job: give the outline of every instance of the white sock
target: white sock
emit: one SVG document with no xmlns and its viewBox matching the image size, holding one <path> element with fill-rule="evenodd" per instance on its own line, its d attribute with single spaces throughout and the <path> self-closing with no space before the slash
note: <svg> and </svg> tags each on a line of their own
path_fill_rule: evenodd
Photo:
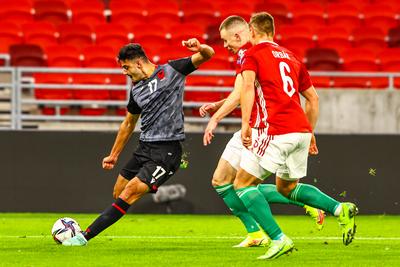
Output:
<svg viewBox="0 0 400 267">
<path fill-rule="evenodd" d="M 334 216 L 338 217 L 340 214 L 342 210 L 342 204 L 339 204 L 335 210 L 334 215 Z"/>
</svg>

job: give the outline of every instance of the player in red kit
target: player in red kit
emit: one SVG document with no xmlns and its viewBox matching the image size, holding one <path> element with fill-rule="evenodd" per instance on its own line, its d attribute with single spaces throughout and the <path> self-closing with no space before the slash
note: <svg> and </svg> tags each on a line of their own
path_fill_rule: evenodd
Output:
<svg viewBox="0 0 400 267">
<path fill-rule="evenodd" d="M 294 245 L 291 239 L 282 233 L 280 228 L 273 218 L 268 204 L 255 186 L 275 172 L 277 190 L 289 199 L 298 201 L 323 210 L 337 216 L 343 232 L 343 242 L 346 246 L 351 243 L 355 234 L 355 216 L 358 208 L 352 203 L 341 203 L 328 196 L 312 185 L 299 183 L 299 179 L 306 177 L 308 153 L 317 154 L 316 142 L 313 133 L 318 117 L 318 97 L 306 68 L 298 58 L 290 51 L 273 42 L 274 30 L 274 24 L 272 16 L 267 13 L 263 12 L 252 16 L 249 24 L 251 36 L 250 40 L 253 46 L 246 52 L 242 66 L 243 87 L 241 97 L 242 121 L 242 143 L 248 149 L 243 149 L 240 166 L 234 184 L 237 194 L 256 221 L 272 240 L 268 250 L 260 259 L 274 259 L 292 250 Z M 306 99 L 305 111 L 301 108 L 300 99 L 300 94 Z"/>
<path fill-rule="evenodd" d="M 235 133 L 227 144 L 223 152 L 213 175 L 212 184 L 217 193 L 223 200 L 232 213 L 241 220 L 247 231 L 247 235 L 245 239 L 234 247 L 240 248 L 244 247 L 265 246 L 269 241 L 266 235 L 260 228 L 257 223 L 244 206 L 242 202 L 238 197 L 233 187 L 233 182 L 240 165 L 241 154 L 244 148 L 241 139 L 241 133 L 239 131 Z M 219 121 L 234 110 L 239 104 L 242 85 L 241 67 L 246 50 L 251 47 L 248 23 L 241 16 L 229 16 L 220 24 L 220 35 L 224 43 L 224 47 L 230 52 L 236 55 L 236 59 L 235 63 L 236 71 L 235 87 L 227 99 L 213 103 L 204 104 L 200 109 L 200 113 L 203 117 L 207 112 L 215 112 L 211 118 L 205 131 L 204 138 L 204 145 L 210 144 L 215 129 Z M 290 204 L 303 207 L 307 213 L 314 219 L 315 224 L 320 231 L 324 222 L 324 214 L 322 211 L 299 202 L 290 200 L 285 197 L 278 192 L 274 184 L 262 184 L 257 187 L 269 203 Z"/>
</svg>

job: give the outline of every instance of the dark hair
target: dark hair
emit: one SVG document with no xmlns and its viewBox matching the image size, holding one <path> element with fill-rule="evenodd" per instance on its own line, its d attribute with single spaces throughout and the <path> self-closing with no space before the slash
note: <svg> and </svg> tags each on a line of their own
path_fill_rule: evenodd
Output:
<svg viewBox="0 0 400 267">
<path fill-rule="evenodd" d="M 148 59 L 141 45 L 137 43 L 131 43 L 122 47 L 119 52 L 118 57 L 118 61 L 132 60 L 138 58 L 140 58 L 146 61 L 148 61 Z"/>
<path fill-rule="evenodd" d="M 275 32 L 274 21 L 273 16 L 266 12 L 261 12 L 252 15 L 249 24 L 250 25 L 254 27 L 257 32 L 274 36 Z"/>
<path fill-rule="evenodd" d="M 232 15 L 232 16 L 227 17 L 220 25 L 219 29 L 220 31 L 224 29 L 228 30 L 234 26 L 239 25 L 247 25 L 247 24 L 246 20 L 241 17 L 236 15 Z"/>
</svg>

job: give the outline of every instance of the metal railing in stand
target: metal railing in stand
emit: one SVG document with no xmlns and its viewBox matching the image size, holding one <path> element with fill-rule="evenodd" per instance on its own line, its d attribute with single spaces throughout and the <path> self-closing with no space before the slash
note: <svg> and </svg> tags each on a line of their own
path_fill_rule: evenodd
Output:
<svg viewBox="0 0 400 267">
<path fill-rule="evenodd" d="M 0 68 L 0 73 L 3 74 L 9 75 L 10 76 L 6 78 L 10 80 L 11 81 L 7 82 L 0 83 L 0 88 L 3 88 L 4 90 L 9 89 L 10 91 L 9 99 L 7 102 L 7 97 L 3 99 L 2 103 L 8 103 L 10 108 L 9 107 L 8 113 L 10 114 L 4 114 L 5 118 L 9 116 L 9 121 L 8 125 L 2 125 L 1 124 L 0 129 L 16 129 L 16 108 L 17 104 L 16 102 L 17 98 L 15 94 L 16 94 L 16 87 L 17 83 L 16 74 L 15 68 L 5 67 L 4 68 Z M 1 121 L 7 123 L 5 119 Z M 5 111 L 7 110 L 2 110 Z"/>
<path fill-rule="evenodd" d="M 117 84 L 49 84 L 23 83 L 23 77 L 34 73 L 73 74 L 99 74 L 122 75 L 120 69 L 84 68 L 38 68 L 22 67 L 15 70 L 15 81 L 13 84 L 14 91 L 13 96 L 13 128 L 22 129 L 23 121 L 78 121 L 85 122 L 89 121 L 98 122 L 114 122 L 123 120 L 122 116 L 105 115 L 98 116 L 76 115 L 61 115 L 60 108 L 63 106 L 90 105 L 115 107 L 126 106 L 127 101 L 107 100 L 73 100 L 75 99 L 63 100 L 37 99 L 33 98 L 27 99 L 23 97 L 22 90 L 49 89 L 88 90 L 126 90 L 128 97 L 131 83 L 128 77 L 125 85 Z M 388 79 L 388 90 L 394 90 L 394 79 L 400 77 L 400 73 L 391 73 L 349 72 L 331 72 L 319 71 L 317 72 L 310 72 L 312 77 L 329 77 L 333 78 L 337 77 L 380 78 L 384 78 Z M 47 105 L 54 106 L 56 110 L 55 115 L 22 114 L 22 105 Z M 233 87 L 211 86 L 186 86 L 185 91 L 222 92 L 230 92 Z M 198 70 L 191 74 L 196 76 L 235 76 L 235 71 L 207 70 Z M 187 116 L 184 121 L 192 123 L 204 123 L 208 122 L 208 118 L 204 118 L 191 116 Z M 184 108 L 198 108 L 205 102 L 189 101 L 184 101 Z M 240 123 L 240 118 L 226 118 L 220 123 Z"/>
<path fill-rule="evenodd" d="M 23 77 L 29 74 L 35 73 L 58 74 L 99 74 L 122 75 L 120 69 L 88 68 L 33 68 L 25 67 L 23 68 L 17 68 L 18 85 L 16 90 L 18 91 L 17 98 L 18 107 L 16 113 L 17 120 L 16 127 L 18 129 L 22 129 L 23 121 L 107 121 L 109 122 L 122 120 L 121 116 L 90 116 L 68 115 L 61 115 L 60 107 L 64 106 L 85 105 L 112 106 L 122 106 L 126 105 L 126 101 L 100 100 L 61 100 L 39 99 L 32 98 L 30 99 L 24 99 L 21 94 L 22 89 L 57 89 L 80 90 L 125 90 L 128 98 L 131 81 L 127 78 L 126 85 L 112 84 L 105 85 L 97 84 L 53 84 L 48 83 L 44 84 L 34 83 L 26 84 L 22 83 Z M 24 104 L 39 105 L 45 105 L 54 106 L 56 111 L 54 115 L 45 115 L 23 114 L 21 109 Z"/>
</svg>

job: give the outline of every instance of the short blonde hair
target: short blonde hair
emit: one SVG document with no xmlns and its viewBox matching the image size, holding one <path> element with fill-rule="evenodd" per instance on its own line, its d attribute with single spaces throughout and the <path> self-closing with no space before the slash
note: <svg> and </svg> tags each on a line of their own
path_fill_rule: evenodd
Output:
<svg viewBox="0 0 400 267">
<path fill-rule="evenodd" d="M 220 23 L 219 31 L 224 30 L 222 29 L 229 30 L 235 26 L 242 25 L 246 26 L 247 24 L 246 20 L 241 17 L 236 15 L 232 15 L 223 20 L 221 24 Z"/>
<path fill-rule="evenodd" d="M 274 36 L 275 32 L 274 20 L 273 16 L 266 12 L 260 12 L 251 16 L 249 24 L 251 26 L 258 32 L 262 34 L 265 34 Z"/>
</svg>

